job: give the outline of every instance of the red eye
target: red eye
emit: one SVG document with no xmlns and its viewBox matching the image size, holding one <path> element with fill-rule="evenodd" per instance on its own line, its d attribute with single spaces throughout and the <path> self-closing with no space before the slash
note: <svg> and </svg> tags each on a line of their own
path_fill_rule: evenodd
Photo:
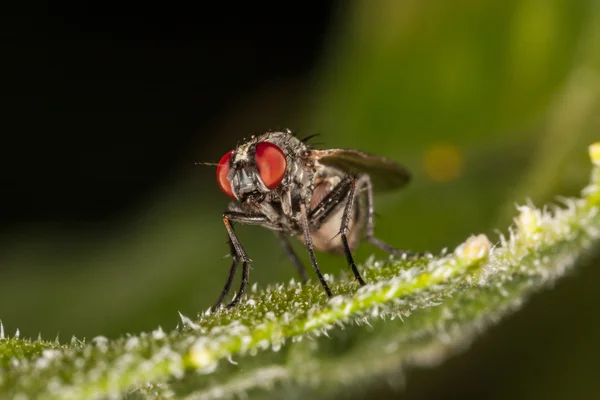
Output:
<svg viewBox="0 0 600 400">
<path fill-rule="evenodd" d="M 272 143 L 268 142 L 261 142 L 256 145 L 255 156 L 255 161 L 259 175 L 262 181 L 268 189 L 274 189 L 280 184 L 285 174 L 287 164 L 285 156 L 279 147 Z"/>
<path fill-rule="evenodd" d="M 233 151 L 230 151 L 224 155 L 219 162 L 216 170 L 217 180 L 220 187 L 225 193 L 231 197 L 235 198 L 232 190 L 231 185 L 227 177 L 230 168 L 229 166 L 229 162 Z"/>
</svg>

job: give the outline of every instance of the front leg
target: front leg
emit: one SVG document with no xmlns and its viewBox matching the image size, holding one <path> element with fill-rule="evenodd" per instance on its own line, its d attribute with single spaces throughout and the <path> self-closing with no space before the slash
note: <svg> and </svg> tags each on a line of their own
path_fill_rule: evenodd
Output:
<svg viewBox="0 0 600 400">
<path fill-rule="evenodd" d="M 211 312 L 215 311 L 219 308 L 222 303 L 224 298 L 229 293 L 237 268 L 239 261 L 239 259 L 236 251 L 232 244 L 231 238 L 228 242 L 230 246 L 230 254 L 232 258 L 232 263 L 229 272 L 228 278 L 224 287 L 221 292 L 220 296 L 216 302 L 211 308 Z"/>
<path fill-rule="evenodd" d="M 237 222 L 246 224 L 263 225 L 270 227 L 271 224 L 265 215 L 261 214 L 255 214 L 232 211 L 228 211 L 223 214 L 223 221 L 229 237 L 230 251 L 233 259 L 228 278 L 224 287 L 217 301 L 210 310 L 215 311 L 221 304 L 223 300 L 230 290 L 239 261 L 242 260 L 242 279 L 239 291 L 231 302 L 226 308 L 230 308 L 238 304 L 247 287 L 249 276 L 249 264 L 251 260 L 247 255 L 233 228 L 232 222 Z"/>
</svg>

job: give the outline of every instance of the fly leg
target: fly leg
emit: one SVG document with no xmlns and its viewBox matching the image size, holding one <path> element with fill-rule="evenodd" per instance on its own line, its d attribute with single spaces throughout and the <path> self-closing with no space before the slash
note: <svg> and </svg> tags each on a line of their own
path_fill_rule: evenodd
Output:
<svg viewBox="0 0 600 400">
<path fill-rule="evenodd" d="M 346 260 L 359 284 L 363 287 L 366 283 L 361 276 L 354 262 L 348 242 L 347 237 L 349 223 L 352 216 L 352 208 L 356 198 L 356 188 L 359 180 L 355 177 L 351 177 L 353 178 L 345 185 L 349 185 L 349 188 L 342 218 L 340 230 L 339 232 L 344 249 Z"/>
<path fill-rule="evenodd" d="M 347 237 L 349 223 L 352 217 L 352 208 L 356 198 L 356 189 L 361 183 L 360 179 L 352 175 L 348 175 L 338 183 L 310 213 L 310 218 L 315 228 L 317 228 L 331 215 L 340 207 L 344 205 L 344 209 L 339 234 L 342 242 L 344 254 L 348 265 L 351 269 L 356 279 L 362 287 L 366 285 L 357 268 L 353 259 Z"/>
<path fill-rule="evenodd" d="M 229 271 L 229 275 L 225 285 L 218 299 L 215 304 L 211 308 L 211 312 L 215 311 L 219 308 L 223 301 L 223 300 L 229 292 L 231 288 L 239 262 L 239 258 L 235 249 L 233 246 L 231 239 L 229 239 L 228 242 L 230 246 L 230 254 L 232 258 L 232 263 Z"/>
<path fill-rule="evenodd" d="M 332 293 L 319 268 L 317 262 L 311 238 L 309 221 L 307 213 L 306 205 L 302 202 L 300 205 L 302 227 L 305 245 L 310 257 L 311 263 L 316 273 L 321 284 L 326 292 L 328 297 L 332 297 Z"/>
<path fill-rule="evenodd" d="M 307 280 L 306 272 L 304 266 L 294 251 L 289 242 L 285 234 L 280 231 L 276 231 L 275 233 L 286 253 L 290 259 L 290 260 L 298 272 L 301 278 L 301 280 L 304 284 Z"/>
<path fill-rule="evenodd" d="M 406 251 L 395 248 L 374 236 L 374 211 L 373 188 L 369 175 L 362 175 L 356 183 L 356 186 L 360 188 L 365 185 L 366 189 L 366 197 L 367 201 L 365 206 L 366 210 L 366 228 L 365 235 L 369 243 L 388 253 L 396 256 L 415 257 L 419 257 L 421 253 L 410 252 L 412 251 Z"/>
<path fill-rule="evenodd" d="M 232 302 L 225 307 L 230 308 L 238 304 L 246 289 L 249 278 L 249 265 L 252 261 L 247 255 L 236 234 L 233 228 L 232 222 L 237 222 L 247 224 L 270 226 L 271 224 L 265 215 L 261 214 L 252 214 L 232 211 L 228 211 L 223 214 L 223 221 L 229 237 L 230 249 L 233 259 L 228 278 L 219 298 L 210 310 L 215 311 L 221 304 L 224 298 L 230 290 L 239 261 L 242 260 L 242 279 L 239 291 L 236 294 Z"/>
</svg>

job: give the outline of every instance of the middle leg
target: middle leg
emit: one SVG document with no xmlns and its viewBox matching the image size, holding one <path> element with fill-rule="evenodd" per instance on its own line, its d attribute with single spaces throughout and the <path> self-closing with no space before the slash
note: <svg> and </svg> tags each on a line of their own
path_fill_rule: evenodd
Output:
<svg viewBox="0 0 600 400">
<path fill-rule="evenodd" d="M 343 245 L 345 257 L 349 267 L 350 267 L 356 279 L 362 287 L 367 284 L 366 283 L 361 276 L 356 266 L 348 243 L 347 236 L 349 229 L 349 223 L 352 217 L 352 210 L 356 197 L 357 177 L 353 177 L 347 184 L 350 186 L 347 195 L 339 233 Z"/>
<path fill-rule="evenodd" d="M 310 259 L 313 267 L 317 276 L 327 295 L 330 299 L 332 297 L 332 293 L 319 268 L 317 262 L 312 241 L 308 216 L 305 203 L 301 203 L 300 206 L 302 227 L 305 246 L 309 254 Z"/>
<path fill-rule="evenodd" d="M 349 226 L 352 216 L 353 205 L 357 199 L 357 194 L 356 190 L 362 183 L 361 178 L 353 175 L 346 175 L 340 182 L 335 185 L 327 196 L 311 211 L 310 216 L 313 226 L 317 229 L 324 224 L 331 215 L 335 215 L 340 208 L 344 206 L 338 234 L 340 237 L 345 257 L 348 265 L 351 269 L 356 279 L 362 287 L 366 284 L 359 272 L 354 261 L 348 240 Z"/>
<path fill-rule="evenodd" d="M 298 272 L 301 278 L 301 280 L 304 284 L 307 280 L 306 271 L 303 264 L 294 251 L 288 240 L 286 236 L 283 232 L 279 231 L 275 231 L 275 235 L 276 235 L 289 258 L 292 263 Z"/>
</svg>

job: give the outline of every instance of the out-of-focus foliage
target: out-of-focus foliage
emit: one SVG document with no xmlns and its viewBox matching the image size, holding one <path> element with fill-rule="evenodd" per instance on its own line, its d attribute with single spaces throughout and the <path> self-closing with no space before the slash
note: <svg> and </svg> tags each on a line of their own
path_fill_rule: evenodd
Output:
<svg viewBox="0 0 600 400">
<path fill-rule="evenodd" d="M 404 162 L 414 175 L 413 184 L 402 193 L 377 197 L 377 235 L 399 247 L 436 252 L 443 246 L 454 246 L 472 232 L 487 232 L 505 226 L 514 210 L 513 203 L 531 194 L 536 203 L 548 202 L 555 194 L 572 195 L 585 181 L 587 165 L 579 150 L 597 137 L 600 130 L 600 6 L 596 0 L 539 0 L 432 2 L 386 0 L 373 5 L 369 2 L 343 3 L 308 91 L 289 95 L 306 97 L 305 108 L 287 121 L 264 105 L 260 110 L 271 126 L 287 126 L 305 133 L 321 132 L 323 145 L 356 147 Z M 180 181 L 152 198 L 123 224 L 104 232 L 59 232 L 34 226 L 1 238 L 0 317 L 8 327 L 18 326 L 24 336 L 62 337 L 106 335 L 110 337 L 177 323 L 176 309 L 190 316 L 212 303 L 225 279 L 227 266 L 225 236 L 219 216 L 227 201 L 219 192 L 210 173 L 184 171 Z M 523 369 L 494 392 L 500 399 L 509 393 L 550 398 L 584 395 L 591 385 L 597 360 L 591 358 L 600 326 L 574 310 L 592 300 L 586 296 L 600 291 L 598 268 L 586 268 L 579 277 L 522 311 L 528 316 L 500 330 L 505 336 L 487 338 L 474 353 L 428 375 L 423 385 L 417 373 L 408 393 L 422 396 L 435 394 L 435 387 L 458 387 L 456 376 L 460 371 L 465 388 L 474 386 L 463 377 L 492 370 L 491 358 L 498 369 L 517 360 Z M 278 242 L 258 227 L 240 227 L 239 232 L 255 263 L 251 278 L 261 284 L 288 280 L 293 273 L 282 254 L 272 250 Z M 341 258 L 318 253 L 323 269 L 331 274 L 346 266 Z M 366 245 L 360 248 L 355 258 L 363 259 L 374 251 Z M 563 343 L 578 329 L 578 342 L 568 349 Z M 240 110 L 225 117 L 228 121 L 247 114 Z M 533 348 L 537 350 L 528 357 L 515 358 Z M 226 132 L 242 138 L 251 132 Z M 560 363 L 570 368 L 549 368 Z M 571 329 L 562 328 L 569 318 Z M 544 336 L 546 347 L 537 343 Z"/>
</svg>

